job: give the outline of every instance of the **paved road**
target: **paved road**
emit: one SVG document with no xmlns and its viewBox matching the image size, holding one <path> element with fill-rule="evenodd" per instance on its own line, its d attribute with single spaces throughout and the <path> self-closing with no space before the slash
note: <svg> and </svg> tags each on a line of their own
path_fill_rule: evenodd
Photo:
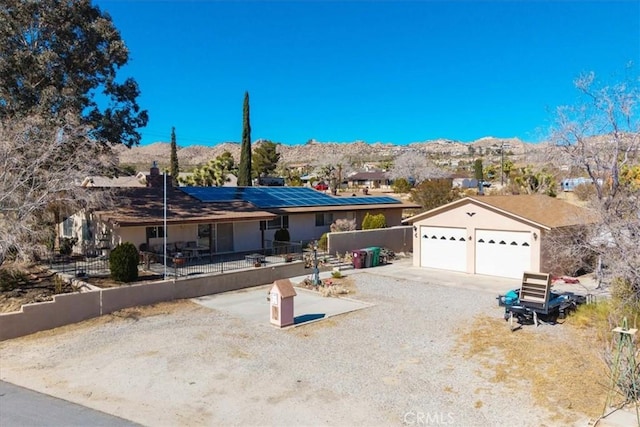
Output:
<svg viewBox="0 0 640 427">
<path fill-rule="evenodd" d="M 138 426 L 138 424 L 79 405 L 30 390 L 0 380 L 0 423 L 1 427 L 54 426 L 96 426 L 123 427 Z"/>
</svg>

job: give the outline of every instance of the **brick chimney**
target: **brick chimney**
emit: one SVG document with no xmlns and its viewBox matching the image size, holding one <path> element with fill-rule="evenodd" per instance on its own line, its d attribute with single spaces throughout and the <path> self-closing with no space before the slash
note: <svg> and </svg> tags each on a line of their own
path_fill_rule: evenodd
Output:
<svg viewBox="0 0 640 427">
<path fill-rule="evenodd" d="M 164 185 L 163 175 L 161 175 L 157 163 L 157 161 L 153 161 L 152 165 L 150 169 L 150 174 L 146 178 L 147 183 L 147 187 L 162 188 Z"/>
</svg>

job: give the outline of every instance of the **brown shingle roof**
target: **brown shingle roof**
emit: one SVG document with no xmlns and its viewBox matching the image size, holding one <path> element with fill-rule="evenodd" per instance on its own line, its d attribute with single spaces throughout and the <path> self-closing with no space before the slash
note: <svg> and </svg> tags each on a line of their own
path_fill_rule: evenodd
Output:
<svg viewBox="0 0 640 427">
<path fill-rule="evenodd" d="M 489 196 L 471 196 L 422 213 L 403 221 L 410 224 L 420 220 L 446 211 L 452 208 L 468 203 L 474 203 L 502 213 L 516 217 L 528 222 L 534 223 L 549 229 L 575 225 L 589 224 L 595 222 L 596 216 L 591 210 L 577 206 L 549 196 L 536 194 L 537 195 L 511 195 Z"/>
<path fill-rule="evenodd" d="M 353 175 L 347 177 L 344 179 L 348 181 L 367 180 L 385 180 L 389 179 L 387 173 L 382 171 L 370 171 L 368 172 L 359 172 Z"/>
<path fill-rule="evenodd" d="M 479 202 L 539 224 L 543 225 L 549 228 L 554 228 L 591 223 L 594 221 L 595 217 L 592 211 L 566 202 L 553 197 L 539 194 L 533 195 L 512 195 L 490 196 L 472 196 L 470 198 Z"/>
<path fill-rule="evenodd" d="M 223 222 L 247 220 L 266 220 L 276 218 L 275 214 L 258 209 L 250 203 L 241 201 L 210 203 L 203 203 L 181 191 L 173 188 L 167 188 L 167 223 Z M 164 215 L 164 196 L 162 188 L 122 188 L 115 191 L 116 206 L 107 211 L 96 212 L 100 217 L 121 226 L 137 226 L 162 224 Z"/>
</svg>

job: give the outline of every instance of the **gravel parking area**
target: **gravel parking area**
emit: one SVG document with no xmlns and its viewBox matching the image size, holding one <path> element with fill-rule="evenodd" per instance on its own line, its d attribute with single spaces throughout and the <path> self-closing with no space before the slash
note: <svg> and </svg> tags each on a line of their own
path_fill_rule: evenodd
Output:
<svg viewBox="0 0 640 427">
<path fill-rule="evenodd" d="M 531 405 L 525 386 L 521 392 L 484 379 L 480 372 L 484 367 L 460 354 L 458 339 L 478 314 L 500 317 L 503 311 L 497 307 L 495 287 L 488 290 L 473 286 L 455 287 L 440 277 L 411 269 L 409 259 L 392 266 L 372 268 L 352 275 L 358 290 L 354 298 L 374 304 L 370 307 L 300 327 L 280 330 L 269 325 L 246 321 L 232 313 L 210 309 L 187 301 L 161 305 L 153 309 L 141 309 L 0 343 L 1 379 L 144 424 L 158 426 L 195 425 L 442 425 L 471 426 L 510 425 L 528 426 L 555 425 L 546 412 Z M 508 282 L 496 284 L 508 289 Z M 397 277 L 402 269 L 405 278 Z"/>
</svg>

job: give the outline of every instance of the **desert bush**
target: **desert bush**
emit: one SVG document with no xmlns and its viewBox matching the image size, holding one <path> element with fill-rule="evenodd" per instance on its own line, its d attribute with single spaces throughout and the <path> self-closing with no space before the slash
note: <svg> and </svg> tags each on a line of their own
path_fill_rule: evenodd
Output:
<svg viewBox="0 0 640 427">
<path fill-rule="evenodd" d="M 328 238 L 327 233 L 324 233 L 320 238 L 318 241 L 318 249 L 323 250 L 321 251 L 326 251 L 328 246 Z"/>
<path fill-rule="evenodd" d="M 619 277 L 617 277 L 612 280 L 612 286 L 611 290 L 612 298 L 616 305 L 618 307 L 622 310 L 621 314 L 633 317 L 640 317 L 640 289 L 632 284 L 630 281 Z"/>
<path fill-rule="evenodd" d="M 406 179 L 404 178 L 399 178 L 395 180 L 392 186 L 392 188 L 395 193 L 404 194 L 408 193 L 411 191 L 412 187 L 411 183 Z"/>
<path fill-rule="evenodd" d="M 574 187 L 573 191 L 575 196 L 581 201 L 586 201 L 591 199 L 596 196 L 596 192 L 594 184 L 581 184 Z"/>
<path fill-rule="evenodd" d="M 59 250 L 61 255 L 71 255 L 73 251 L 73 247 L 74 247 L 78 240 L 77 238 L 62 238 L 60 241 L 60 246 Z"/>
<path fill-rule="evenodd" d="M 367 212 L 364 217 L 362 223 L 362 229 L 364 230 L 384 228 L 386 227 L 386 220 L 384 214 L 379 214 L 373 215 Z"/>
<path fill-rule="evenodd" d="M 348 219 L 337 219 L 330 227 L 330 231 L 332 232 L 351 231 L 356 230 L 356 223 L 355 219 L 350 220 Z"/>
<path fill-rule="evenodd" d="M 127 242 L 117 246 L 111 253 L 109 259 L 111 277 L 115 280 L 128 283 L 137 280 L 138 276 L 138 268 L 139 256 L 138 251 L 132 243 Z"/>
<path fill-rule="evenodd" d="M 415 187 L 411 189 L 411 200 L 416 203 L 422 206 L 422 211 L 427 211 L 449 203 L 460 198 L 462 189 L 452 188 L 452 178 L 441 178 L 439 179 L 429 179 L 422 182 Z"/>
<path fill-rule="evenodd" d="M 5 292 L 18 288 L 28 283 L 27 275 L 23 272 L 19 270 L 10 268 L 2 268 L 0 271 L 0 291 Z"/>
</svg>

